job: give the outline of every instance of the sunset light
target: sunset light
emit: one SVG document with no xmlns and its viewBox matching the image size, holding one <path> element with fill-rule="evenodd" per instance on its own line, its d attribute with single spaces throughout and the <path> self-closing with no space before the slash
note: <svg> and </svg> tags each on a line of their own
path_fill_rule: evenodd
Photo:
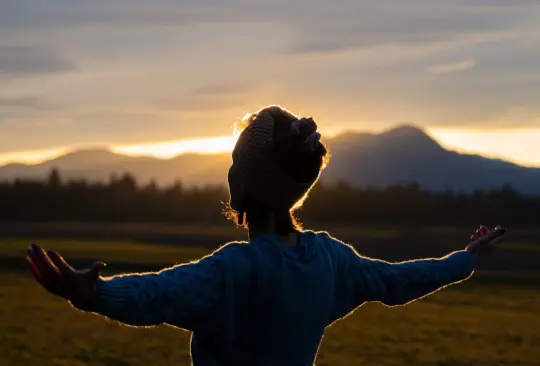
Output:
<svg viewBox="0 0 540 366">
<path fill-rule="evenodd" d="M 540 129 L 490 129 L 427 128 L 426 131 L 445 148 L 462 153 L 478 154 L 487 157 L 504 159 L 521 165 L 539 167 L 540 163 L 540 148 L 536 148 L 537 143 L 540 139 Z M 232 136 L 226 136 L 144 143 L 124 145 L 103 146 L 114 153 L 132 156 L 149 156 L 161 159 L 168 159 L 185 153 L 208 154 L 231 153 L 237 138 L 236 134 Z M 37 164 L 47 160 L 53 159 L 68 152 L 85 148 L 81 147 L 64 147 L 42 150 L 0 153 L 0 165 L 12 163 Z M 324 135 L 330 138 L 338 134 L 337 132 L 328 130 Z"/>
<path fill-rule="evenodd" d="M 236 136 L 224 136 L 220 137 L 203 138 L 154 143 L 111 147 L 111 151 L 121 154 L 136 156 L 151 156 L 157 158 L 168 158 L 187 153 L 210 154 L 224 153 L 232 151 L 237 138 Z"/>
<path fill-rule="evenodd" d="M 67 153 L 71 149 L 63 148 L 39 150 L 31 151 L 25 151 L 4 153 L 0 153 L 0 165 L 4 165 L 13 163 L 32 164 L 38 164 L 47 160 L 53 159 Z"/>
<path fill-rule="evenodd" d="M 483 129 L 431 128 L 426 131 L 441 144 L 445 148 L 463 153 L 476 154 L 492 158 L 498 158 L 510 161 L 525 166 L 540 167 L 540 149 L 537 142 L 540 141 L 540 129 L 527 128 L 529 129 Z"/>
</svg>

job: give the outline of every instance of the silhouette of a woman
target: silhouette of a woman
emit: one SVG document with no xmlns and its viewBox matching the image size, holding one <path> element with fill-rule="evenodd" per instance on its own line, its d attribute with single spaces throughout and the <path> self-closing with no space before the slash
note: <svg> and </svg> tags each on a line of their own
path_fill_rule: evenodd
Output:
<svg viewBox="0 0 540 366">
<path fill-rule="evenodd" d="M 361 256 L 350 246 L 332 237 L 328 233 L 303 230 L 291 213 L 300 206 L 326 164 L 328 154 L 313 119 L 299 118 L 278 106 L 270 106 L 259 111 L 246 120 L 233 153 L 233 161 L 228 177 L 230 192 L 229 217 L 248 230 L 249 242 L 228 243 L 210 255 L 193 262 L 164 269 L 156 273 L 130 274 L 108 277 L 99 276 L 106 264 L 98 261 L 87 270 L 75 270 L 57 253 L 32 244 L 27 260 L 36 279 L 46 290 L 67 300 L 78 309 L 99 314 L 132 326 L 152 326 L 167 324 L 192 331 L 191 353 L 194 366 L 313 365 L 325 328 L 369 301 L 378 301 L 390 306 L 406 304 L 447 286 L 468 279 L 474 271 L 477 258 L 489 253 L 506 231 L 498 226 L 493 231 L 481 225 L 466 248 L 441 258 L 392 263 Z"/>
</svg>

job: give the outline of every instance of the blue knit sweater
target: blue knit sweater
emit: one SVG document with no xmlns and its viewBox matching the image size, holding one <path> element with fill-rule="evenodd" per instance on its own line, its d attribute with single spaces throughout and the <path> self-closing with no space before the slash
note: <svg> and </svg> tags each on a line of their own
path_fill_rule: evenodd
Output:
<svg viewBox="0 0 540 366">
<path fill-rule="evenodd" d="M 78 309 L 97 313 L 132 326 L 152 326 L 167 324 L 192 331 L 191 353 L 194 366 L 238 366 L 247 365 L 270 366 L 304 366 L 313 365 L 325 328 L 366 302 L 377 301 L 390 306 L 406 304 L 446 286 L 466 279 L 473 273 L 475 262 L 473 255 L 465 251 L 455 252 L 443 258 L 394 263 L 362 257 L 351 247 L 322 232 L 306 231 L 300 234 L 300 245 L 293 246 L 282 243 L 273 235 L 262 236 L 249 243 L 230 243 L 198 261 L 165 269 L 156 273 L 132 274 L 98 279 L 93 300 L 83 304 L 74 304 Z"/>
</svg>

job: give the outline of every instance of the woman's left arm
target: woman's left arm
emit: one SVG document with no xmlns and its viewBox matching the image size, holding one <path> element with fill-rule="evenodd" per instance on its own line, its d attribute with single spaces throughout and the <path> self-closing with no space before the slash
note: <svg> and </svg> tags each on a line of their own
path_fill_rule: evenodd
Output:
<svg viewBox="0 0 540 366">
<path fill-rule="evenodd" d="M 441 258 L 421 259 L 396 263 L 392 263 L 377 259 L 368 258 L 360 255 L 350 246 L 333 239 L 337 245 L 340 279 L 344 282 L 343 291 L 338 302 L 339 314 L 345 314 L 365 302 L 372 301 L 380 302 L 389 306 L 403 305 L 428 295 L 450 285 L 464 281 L 472 275 L 476 266 L 477 258 L 481 258 L 492 250 L 505 233 L 505 229 L 498 227 L 492 231 L 483 226 L 471 238 L 471 242 L 465 250 L 457 251 Z"/>
<path fill-rule="evenodd" d="M 353 289 L 352 293 L 355 303 L 362 303 L 368 301 L 377 301 L 389 306 L 403 305 L 423 297 L 449 285 L 460 282 L 471 276 L 475 268 L 475 257 L 467 251 L 460 251 L 452 253 L 442 258 L 416 260 L 398 263 L 392 263 L 380 260 L 363 257 L 352 250 L 355 254 L 351 253 L 349 273 L 353 282 Z"/>
</svg>

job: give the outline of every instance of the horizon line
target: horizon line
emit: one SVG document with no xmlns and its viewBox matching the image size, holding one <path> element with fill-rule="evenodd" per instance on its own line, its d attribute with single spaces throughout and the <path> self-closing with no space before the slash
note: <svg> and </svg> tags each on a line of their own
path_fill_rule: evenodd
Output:
<svg viewBox="0 0 540 366">
<path fill-rule="evenodd" d="M 147 142 L 135 144 L 109 144 L 103 143 L 83 144 L 71 146 L 3 153 L 0 153 L 0 167 L 13 164 L 32 165 L 38 165 L 72 153 L 84 151 L 107 151 L 119 155 L 131 157 L 148 157 L 163 160 L 167 160 L 184 155 L 219 155 L 231 152 L 237 139 L 236 135 L 180 139 L 176 140 Z M 540 168 L 540 149 L 533 159 L 513 158 L 508 155 L 519 155 L 515 152 L 523 152 L 523 139 L 518 139 L 519 149 L 506 149 L 516 151 L 493 153 L 485 150 L 478 144 L 482 141 L 474 137 L 480 133 L 484 137 L 489 134 L 501 134 L 505 136 L 504 141 L 512 141 L 512 138 L 507 138 L 509 134 L 519 135 L 530 138 L 532 133 L 536 135 L 530 143 L 534 143 L 540 135 L 540 128 L 504 129 L 497 129 L 487 130 L 483 129 L 440 127 L 442 128 L 423 127 L 410 123 L 402 123 L 390 128 L 386 128 L 378 131 L 344 129 L 337 131 L 329 131 L 323 135 L 330 139 L 349 133 L 361 134 L 365 133 L 377 135 L 404 127 L 414 128 L 420 130 L 446 150 L 471 155 L 478 155 L 486 158 L 502 160 L 525 167 Z M 500 139 L 494 141 L 493 146 L 501 148 Z"/>
</svg>

